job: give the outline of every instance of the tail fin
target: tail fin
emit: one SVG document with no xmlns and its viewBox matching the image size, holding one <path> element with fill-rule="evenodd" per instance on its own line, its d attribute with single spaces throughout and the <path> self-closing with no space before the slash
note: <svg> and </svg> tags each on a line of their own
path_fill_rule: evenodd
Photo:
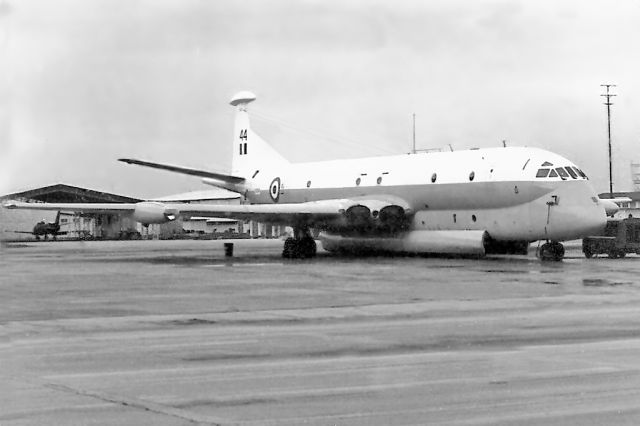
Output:
<svg viewBox="0 0 640 426">
<path fill-rule="evenodd" d="M 61 212 L 62 211 L 58 210 L 54 223 L 55 225 L 59 225 L 60 221 Z"/>
<path fill-rule="evenodd" d="M 231 99 L 230 104 L 237 108 L 235 120 L 234 133 L 234 142 L 232 162 L 232 174 L 236 176 L 241 176 L 248 179 L 255 175 L 262 168 L 266 166 L 270 167 L 289 164 L 289 162 L 270 146 L 259 136 L 251 130 L 246 106 L 257 98 L 252 92 L 243 91 L 238 93 Z"/>
</svg>

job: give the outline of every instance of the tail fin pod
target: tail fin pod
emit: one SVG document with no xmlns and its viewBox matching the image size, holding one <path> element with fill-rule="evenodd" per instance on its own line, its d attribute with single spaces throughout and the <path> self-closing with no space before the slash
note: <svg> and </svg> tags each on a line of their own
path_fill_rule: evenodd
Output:
<svg viewBox="0 0 640 426">
<path fill-rule="evenodd" d="M 234 141 L 232 163 L 232 175 L 241 176 L 248 178 L 255 175 L 255 172 L 266 166 L 283 165 L 290 163 L 285 159 L 258 135 L 251 130 L 249 117 L 247 111 L 247 105 L 255 100 L 256 96 L 250 92 L 245 91 L 237 93 L 229 103 L 237 108 L 234 129 Z"/>
</svg>

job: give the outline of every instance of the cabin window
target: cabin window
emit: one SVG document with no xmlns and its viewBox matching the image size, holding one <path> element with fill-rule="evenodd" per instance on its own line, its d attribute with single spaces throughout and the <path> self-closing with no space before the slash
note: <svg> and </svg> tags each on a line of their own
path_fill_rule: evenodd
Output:
<svg viewBox="0 0 640 426">
<path fill-rule="evenodd" d="M 306 185 L 308 189 L 311 185 L 311 181 L 310 180 L 306 182 L 308 183 Z"/>
<path fill-rule="evenodd" d="M 537 178 L 544 178 L 548 176 L 549 172 L 550 169 L 544 168 L 540 168 L 542 169 L 539 169 L 536 175 Z"/>
<path fill-rule="evenodd" d="M 548 177 L 558 177 L 558 175 L 555 170 L 552 169 L 550 172 Z"/>
<path fill-rule="evenodd" d="M 437 178 L 437 174 L 435 173 L 433 173 L 431 177 L 431 182 L 434 183 L 436 182 Z"/>
<path fill-rule="evenodd" d="M 469 180 L 472 181 L 473 181 L 475 176 L 475 172 L 473 171 L 472 171 L 469 176 Z"/>
<path fill-rule="evenodd" d="M 357 186 L 359 186 L 361 182 L 361 178 L 357 178 L 355 182 Z"/>
<path fill-rule="evenodd" d="M 573 179 L 577 179 L 578 177 L 578 176 L 574 170 L 570 167 L 565 167 L 566 170 Z"/>
<path fill-rule="evenodd" d="M 561 167 L 559 167 L 554 170 L 556 170 L 558 174 L 563 180 L 568 178 L 569 176 L 567 172 Z"/>
<path fill-rule="evenodd" d="M 457 221 L 457 215 L 455 214 L 453 214 L 453 222 L 456 223 Z"/>
<path fill-rule="evenodd" d="M 475 215 L 472 215 L 472 221 L 475 222 L 477 221 L 477 219 Z"/>
<path fill-rule="evenodd" d="M 377 183 L 378 185 L 381 184 L 382 180 L 382 177 L 378 177 L 377 179 Z"/>
</svg>

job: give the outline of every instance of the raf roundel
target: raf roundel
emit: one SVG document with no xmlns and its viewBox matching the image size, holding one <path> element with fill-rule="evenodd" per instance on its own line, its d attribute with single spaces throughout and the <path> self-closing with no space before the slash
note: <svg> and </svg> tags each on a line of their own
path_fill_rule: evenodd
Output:
<svg viewBox="0 0 640 426">
<path fill-rule="evenodd" d="M 269 192 L 271 198 L 274 202 L 278 202 L 279 199 L 281 182 L 279 177 L 277 177 L 271 182 Z"/>
</svg>

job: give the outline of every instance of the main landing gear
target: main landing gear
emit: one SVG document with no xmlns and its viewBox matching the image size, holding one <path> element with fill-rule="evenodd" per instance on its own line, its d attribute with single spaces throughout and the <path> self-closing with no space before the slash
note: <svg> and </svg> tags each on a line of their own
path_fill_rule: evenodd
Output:
<svg viewBox="0 0 640 426">
<path fill-rule="evenodd" d="M 283 258 L 297 259 L 312 258 L 316 256 L 317 248 L 315 241 L 308 228 L 294 228 L 294 237 L 290 237 L 285 240 L 282 255 Z"/>
<path fill-rule="evenodd" d="M 563 259 L 565 252 L 564 246 L 560 243 L 556 241 L 549 241 L 542 245 L 539 249 L 538 254 L 539 258 L 543 261 L 560 261 Z"/>
</svg>

